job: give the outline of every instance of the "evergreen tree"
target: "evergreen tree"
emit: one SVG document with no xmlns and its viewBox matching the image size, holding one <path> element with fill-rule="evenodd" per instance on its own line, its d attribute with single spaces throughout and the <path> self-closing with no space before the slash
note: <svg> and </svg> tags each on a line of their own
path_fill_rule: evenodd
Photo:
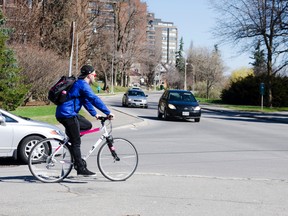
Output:
<svg viewBox="0 0 288 216">
<path fill-rule="evenodd" d="M 255 61 L 251 63 L 253 67 L 254 73 L 257 77 L 258 76 L 262 74 L 266 73 L 266 64 L 264 55 L 264 50 L 261 50 L 261 43 L 259 40 L 255 48 L 255 52 L 253 53 L 253 57 L 250 57 Z"/>
<path fill-rule="evenodd" d="M 20 68 L 17 66 L 13 51 L 6 46 L 6 42 L 8 38 L 8 29 L 3 28 L 5 21 L 2 12 L 0 12 L 0 107 L 9 110 L 13 110 L 19 106 L 23 100 L 24 97 L 28 90 L 22 83 L 22 79 L 20 75 Z"/>
<path fill-rule="evenodd" d="M 181 37 L 179 46 L 179 50 L 176 53 L 176 65 L 175 65 L 177 69 L 181 75 L 181 77 L 183 77 L 185 72 L 185 59 L 183 55 L 183 47 L 184 43 L 183 41 L 183 37 Z"/>
</svg>

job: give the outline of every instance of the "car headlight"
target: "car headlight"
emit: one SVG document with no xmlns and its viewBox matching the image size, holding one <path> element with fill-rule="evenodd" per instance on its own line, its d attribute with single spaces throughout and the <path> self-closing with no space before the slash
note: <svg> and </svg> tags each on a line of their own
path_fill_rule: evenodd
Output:
<svg viewBox="0 0 288 216">
<path fill-rule="evenodd" d="M 176 107 L 172 104 L 168 104 L 168 107 L 171 109 L 176 109 Z"/>
<path fill-rule="evenodd" d="M 131 98 L 128 98 L 129 103 L 131 100 Z"/>
<path fill-rule="evenodd" d="M 50 134 L 54 135 L 65 136 L 65 133 L 60 130 L 53 130 L 49 132 L 51 133 Z"/>
<path fill-rule="evenodd" d="M 200 106 L 196 106 L 194 109 L 195 111 L 199 111 L 201 109 Z"/>
<path fill-rule="evenodd" d="M 147 100 L 142 100 L 143 103 L 147 103 Z"/>
</svg>

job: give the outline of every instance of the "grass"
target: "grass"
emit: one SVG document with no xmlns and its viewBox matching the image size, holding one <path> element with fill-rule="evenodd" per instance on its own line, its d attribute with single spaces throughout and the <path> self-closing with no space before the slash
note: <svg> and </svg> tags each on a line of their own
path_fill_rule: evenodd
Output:
<svg viewBox="0 0 288 216">
<path fill-rule="evenodd" d="M 271 107 L 273 108 L 267 107 L 263 107 L 263 111 L 261 108 L 261 107 L 260 103 L 259 106 L 241 105 L 235 105 L 223 104 L 220 99 L 212 99 L 198 98 L 196 99 L 200 101 L 200 105 L 201 103 L 205 104 L 209 104 L 218 106 L 234 110 L 245 111 L 262 112 L 267 112 L 267 113 L 271 112 L 275 112 L 288 111 L 288 107 Z"/>
<path fill-rule="evenodd" d="M 34 120 L 36 120 L 49 123 L 54 125 L 59 124 L 60 124 L 55 117 L 56 107 L 55 105 L 48 105 L 44 106 L 31 106 L 19 107 L 14 111 L 12 111 L 10 112 L 19 116 L 28 117 Z M 82 110 L 79 113 L 89 119 L 93 118 L 88 114 Z"/>
<path fill-rule="evenodd" d="M 12 113 L 20 116 L 32 118 L 32 119 L 50 123 L 51 124 L 56 124 L 58 123 L 55 117 L 56 106 L 54 105 L 49 105 L 45 106 L 31 106 L 19 107 L 14 111 L 10 112 Z"/>
</svg>

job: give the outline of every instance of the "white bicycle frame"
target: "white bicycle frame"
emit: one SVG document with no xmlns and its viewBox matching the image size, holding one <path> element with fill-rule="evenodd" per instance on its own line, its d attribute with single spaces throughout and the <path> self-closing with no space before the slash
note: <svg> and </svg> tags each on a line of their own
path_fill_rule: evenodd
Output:
<svg viewBox="0 0 288 216">
<path fill-rule="evenodd" d="M 103 140 L 109 136 L 109 134 L 107 130 L 105 123 L 102 127 L 98 128 L 96 128 L 89 130 L 81 132 L 80 131 L 80 135 L 83 135 L 97 132 L 102 131 L 103 131 L 102 135 L 100 137 L 96 142 L 91 148 L 87 154 L 82 159 L 86 161 L 90 156 L 97 148 L 102 142 Z M 54 156 L 62 149 L 63 145 L 65 145 L 67 144 L 67 140 L 64 140 L 64 143 L 61 145 L 59 145 L 51 156 L 51 157 L 53 161 Z"/>
<path fill-rule="evenodd" d="M 104 125 L 100 128 L 96 128 L 86 131 L 80 133 L 80 135 L 88 134 L 93 133 L 100 131 L 103 131 L 102 135 L 100 137 L 96 142 L 91 148 L 88 152 L 82 159 L 86 161 L 90 156 L 97 148 L 102 142 L 103 140 L 109 136 L 109 134 L 107 130 L 106 125 Z"/>
</svg>

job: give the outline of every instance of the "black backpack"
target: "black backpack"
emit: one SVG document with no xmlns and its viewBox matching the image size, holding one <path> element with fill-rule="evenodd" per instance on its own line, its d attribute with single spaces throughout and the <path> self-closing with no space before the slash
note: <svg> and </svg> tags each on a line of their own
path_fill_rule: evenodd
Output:
<svg viewBox="0 0 288 216">
<path fill-rule="evenodd" d="M 67 93 L 71 88 L 75 82 L 76 80 L 77 79 L 73 76 L 62 76 L 58 82 L 51 87 L 48 93 L 48 99 L 52 102 L 57 105 L 59 105 L 65 102 L 66 100 Z"/>
</svg>

